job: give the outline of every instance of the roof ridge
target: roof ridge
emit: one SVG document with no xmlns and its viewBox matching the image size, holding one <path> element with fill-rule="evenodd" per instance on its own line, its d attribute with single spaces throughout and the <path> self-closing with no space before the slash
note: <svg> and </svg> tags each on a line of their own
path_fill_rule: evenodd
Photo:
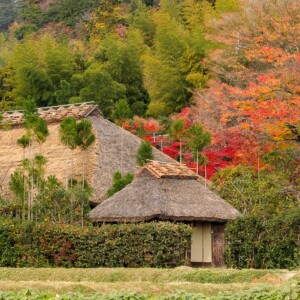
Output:
<svg viewBox="0 0 300 300">
<path fill-rule="evenodd" d="M 66 104 L 55 106 L 45 107 L 41 107 L 37 108 L 37 114 L 48 123 L 53 123 L 62 121 L 65 117 L 74 117 L 79 119 L 87 117 L 98 107 L 93 100 L 92 102 L 83 102 L 71 104 Z M 14 126 L 18 126 L 23 124 L 25 119 L 24 114 L 24 110 L 16 110 L 12 111 L 6 111 L 2 112 L 3 119 L 1 124 L 8 124 Z"/>
<path fill-rule="evenodd" d="M 137 177 L 142 171 L 142 170 L 146 169 L 151 173 L 157 178 L 168 178 L 189 179 L 199 179 L 199 175 L 197 174 L 185 165 L 184 164 L 176 163 L 159 162 L 159 161 L 152 160 L 144 166 L 140 172 L 138 172 Z"/>
</svg>

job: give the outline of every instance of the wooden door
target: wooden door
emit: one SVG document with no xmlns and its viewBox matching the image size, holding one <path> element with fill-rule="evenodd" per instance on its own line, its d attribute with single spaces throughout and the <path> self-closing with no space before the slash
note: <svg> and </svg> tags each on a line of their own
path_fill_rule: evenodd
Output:
<svg viewBox="0 0 300 300">
<path fill-rule="evenodd" d="M 224 236 L 225 224 L 223 223 L 212 223 L 212 266 L 215 267 L 223 267 L 225 266 L 224 261 Z"/>
</svg>

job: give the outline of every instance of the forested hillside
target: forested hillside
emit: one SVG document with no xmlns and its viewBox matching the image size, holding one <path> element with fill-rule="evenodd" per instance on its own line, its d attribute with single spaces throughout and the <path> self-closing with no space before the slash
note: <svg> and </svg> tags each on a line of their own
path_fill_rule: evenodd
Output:
<svg viewBox="0 0 300 300">
<path fill-rule="evenodd" d="M 299 205 L 300 146 L 300 4 L 298 0 L 117 0 L 3 0 L 0 5 L 0 111 L 22 109 L 29 99 L 39 106 L 50 106 L 62 104 L 95 101 L 104 115 L 130 131 L 149 140 L 158 148 L 179 161 L 186 163 L 208 179 L 212 179 L 219 194 L 245 213 L 266 214 L 277 214 Z M 148 133 L 158 131 L 169 135 L 158 140 Z"/>
</svg>

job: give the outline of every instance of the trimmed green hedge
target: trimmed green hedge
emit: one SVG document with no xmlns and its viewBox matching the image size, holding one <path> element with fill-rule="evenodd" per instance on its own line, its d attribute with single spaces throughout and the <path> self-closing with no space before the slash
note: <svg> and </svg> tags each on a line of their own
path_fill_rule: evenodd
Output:
<svg viewBox="0 0 300 300">
<path fill-rule="evenodd" d="M 257 216 L 249 216 L 239 218 L 228 223 L 226 229 L 226 246 L 225 259 L 228 267 L 239 268 L 274 269 L 290 268 L 289 269 L 298 267 L 300 264 L 300 209 L 294 209 L 289 212 L 281 216 L 277 216 L 267 219 Z"/>
<path fill-rule="evenodd" d="M 155 223 L 110 225 L 104 225 L 100 227 L 78 227 L 62 225 L 44 224 L 19 224 L 3 221 L 0 225 L 0 266 L 17 267 L 78 267 L 82 268 L 101 267 L 175 267 L 186 263 L 186 258 L 190 248 L 192 230 L 188 225 L 159 222 Z"/>
</svg>

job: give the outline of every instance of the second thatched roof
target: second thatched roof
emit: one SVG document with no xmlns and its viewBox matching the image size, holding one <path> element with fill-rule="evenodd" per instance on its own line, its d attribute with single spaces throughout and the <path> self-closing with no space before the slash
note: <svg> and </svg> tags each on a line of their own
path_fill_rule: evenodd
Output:
<svg viewBox="0 0 300 300">
<path fill-rule="evenodd" d="M 241 214 L 237 210 L 224 200 L 215 194 L 200 183 L 196 174 L 185 166 L 179 164 L 163 163 L 153 161 L 148 164 L 141 170 L 132 183 L 93 209 L 90 214 L 90 219 L 94 222 L 137 222 L 148 221 L 156 219 L 164 220 L 185 221 L 202 221 L 223 222 L 235 218 Z"/>
</svg>

